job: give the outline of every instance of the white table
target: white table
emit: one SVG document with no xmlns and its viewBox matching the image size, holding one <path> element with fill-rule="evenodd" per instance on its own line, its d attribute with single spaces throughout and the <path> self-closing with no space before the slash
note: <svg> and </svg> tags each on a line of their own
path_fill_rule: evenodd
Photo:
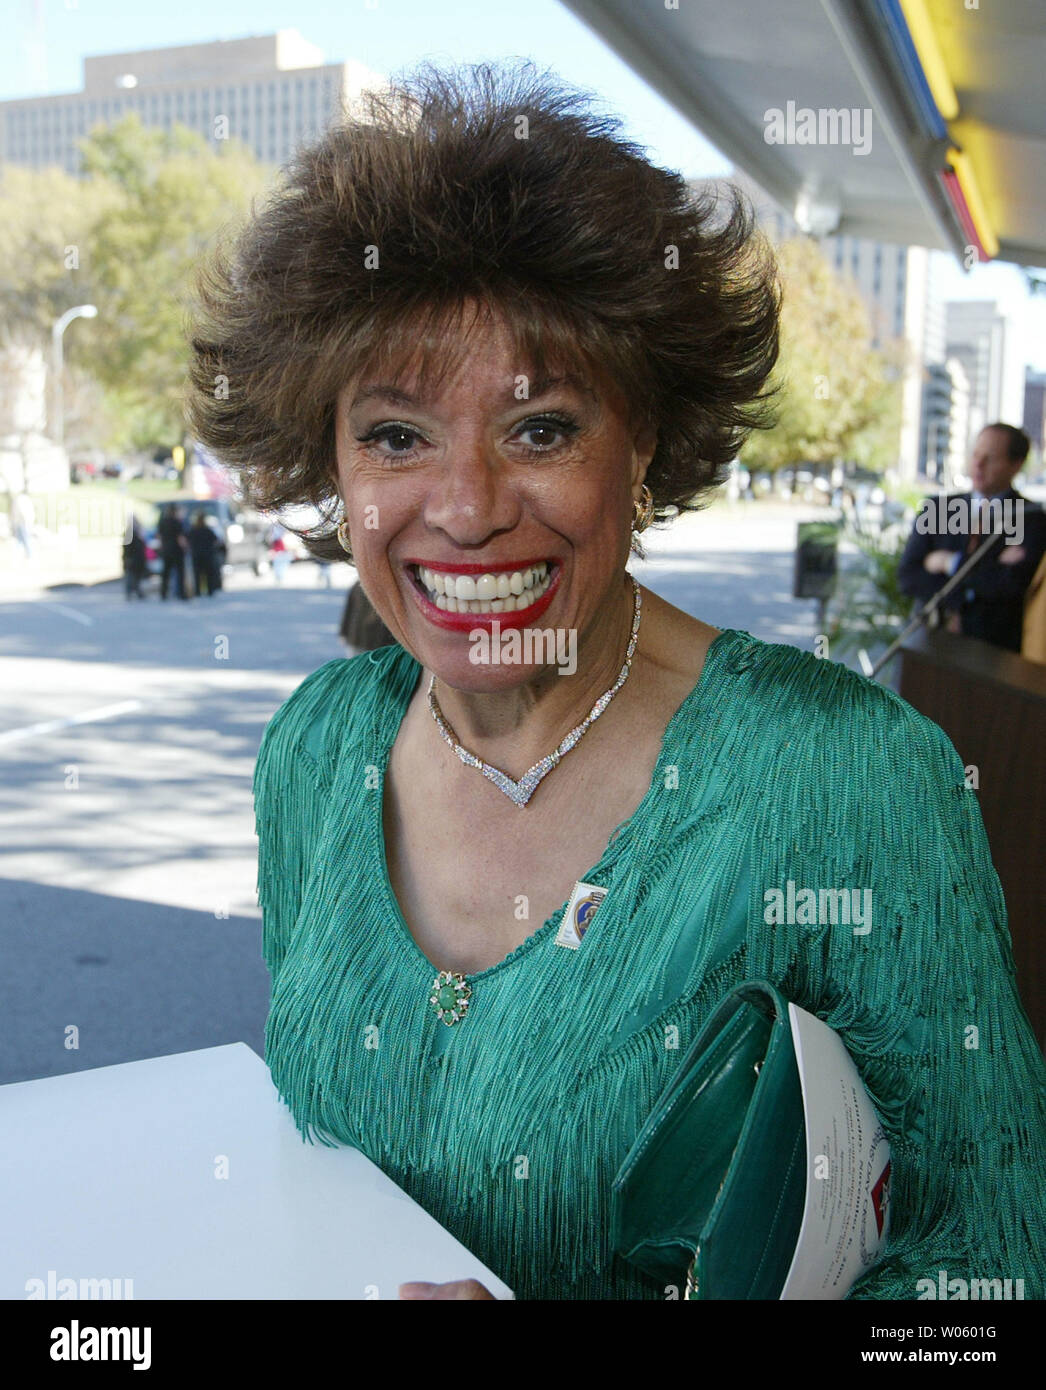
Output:
<svg viewBox="0 0 1046 1390">
<path fill-rule="evenodd" d="M 0 1086 L 0 1298 L 25 1300 L 34 1289 L 39 1297 L 56 1297 L 61 1279 L 73 1279 L 82 1297 L 99 1297 L 99 1285 L 80 1285 L 80 1280 L 124 1280 L 118 1295 L 138 1299 L 395 1299 L 401 1281 L 476 1278 L 498 1298 L 512 1298 L 511 1291 L 358 1150 L 304 1143 L 261 1058 L 243 1043 Z"/>
</svg>

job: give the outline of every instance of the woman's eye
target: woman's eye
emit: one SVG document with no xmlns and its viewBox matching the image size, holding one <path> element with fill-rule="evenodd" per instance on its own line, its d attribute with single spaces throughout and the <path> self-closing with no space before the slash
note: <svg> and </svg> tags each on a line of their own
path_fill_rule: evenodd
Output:
<svg viewBox="0 0 1046 1390">
<path fill-rule="evenodd" d="M 575 432 L 577 428 L 572 422 L 552 418 L 525 422 L 519 431 L 517 436 L 534 452 L 549 452 L 560 442 Z M 525 436 L 530 436 L 529 442 Z"/>
<path fill-rule="evenodd" d="M 389 446 L 381 451 L 393 455 L 410 453 L 419 437 L 415 431 L 402 426 L 391 424 L 377 427 L 358 439 L 362 443 L 377 442 Z"/>
</svg>

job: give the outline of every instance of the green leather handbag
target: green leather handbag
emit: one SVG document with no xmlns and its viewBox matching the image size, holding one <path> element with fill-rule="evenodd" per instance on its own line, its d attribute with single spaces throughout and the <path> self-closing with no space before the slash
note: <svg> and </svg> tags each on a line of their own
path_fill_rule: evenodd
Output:
<svg viewBox="0 0 1046 1390">
<path fill-rule="evenodd" d="M 612 1193 L 612 1241 L 619 1254 L 688 1299 L 779 1299 L 790 1280 L 807 1205 L 813 1155 L 825 1160 L 827 1176 L 837 1179 L 835 1229 L 813 1233 L 799 1281 L 787 1297 L 841 1298 L 857 1276 L 873 1262 L 884 1239 L 890 1150 L 864 1087 L 838 1036 L 817 1018 L 791 1007 L 772 984 L 755 980 L 735 987 L 714 1009 L 639 1134 L 616 1176 Z M 840 1114 L 816 1113 L 809 1146 L 803 1082 L 793 1029 L 799 1014 L 823 1094 Z M 834 1253 L 849 1233 L 854 1249 L 841 1258 Z M 834 1150 L 839 1134 L 857 1139 Z"/>
</svg>

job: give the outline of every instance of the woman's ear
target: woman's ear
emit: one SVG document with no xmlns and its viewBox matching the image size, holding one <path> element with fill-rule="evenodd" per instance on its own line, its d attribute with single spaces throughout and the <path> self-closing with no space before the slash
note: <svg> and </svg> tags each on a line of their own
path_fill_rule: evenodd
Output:
<svg viewBox="0 0 1046 1390">
<path fill-rule="evenodd" d="M 639 488 L 643 483 L 657 446 L 657 428 L 652 422 L 644 421 L 636 427 L 633 437 L 632 487 Z"/>
</svg>

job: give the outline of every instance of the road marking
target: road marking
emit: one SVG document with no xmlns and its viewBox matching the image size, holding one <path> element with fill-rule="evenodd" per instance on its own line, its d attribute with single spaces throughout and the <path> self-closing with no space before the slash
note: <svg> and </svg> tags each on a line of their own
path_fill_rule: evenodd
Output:
<svg viewBox="0 0 1046 1390">
<path fill-rule="evenodd" d="M 86 626 L 94 625 L 94 619 L 81 613 L 77 610 L 52 601 L 45 601 L 48 607 Z"/>
<path fill-rule="evenodd" d="M 44 722 L 0 734 L 0 745 L 19 741 L 35 736 L 55 732 L 76 725 L 108 719 L 142 708 L 142 701 L 130 700 L 89 711 L 71 717 Z"/>
</svg>

